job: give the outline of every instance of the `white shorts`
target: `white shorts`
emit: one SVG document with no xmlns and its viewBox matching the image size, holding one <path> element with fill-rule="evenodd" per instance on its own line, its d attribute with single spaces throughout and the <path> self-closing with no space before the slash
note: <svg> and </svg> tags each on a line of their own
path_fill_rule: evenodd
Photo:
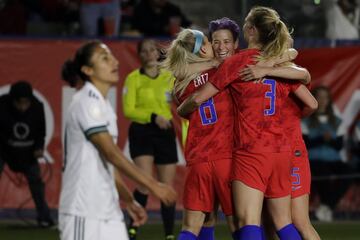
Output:
<svg viewBox="0 0 360 240">
<path fill-rule="evenodd" d="M 118 220 L 107 220 L 93 219 L 71 215 L 63 214 L 59 214 L 59 223 L 60 239 L 63 240 L 129 240 L 126 227 L 124 221 Z"/>
</svg>

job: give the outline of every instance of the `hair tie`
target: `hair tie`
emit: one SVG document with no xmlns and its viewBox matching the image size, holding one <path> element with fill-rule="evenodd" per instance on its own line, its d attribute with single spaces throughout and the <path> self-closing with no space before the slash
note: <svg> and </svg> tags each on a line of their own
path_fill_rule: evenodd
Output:
<svg viewBox="0 0 360 240">
<path fill-rule="evenodd" d="M 197 54 L 199 52 L 203 42 L 204 35 L 201 31 L 195 30 L 190 30 L 193 34 L 195 38 L 195 42 L 194 47 L 192 52 L 193 54 Z"/>
</svg>

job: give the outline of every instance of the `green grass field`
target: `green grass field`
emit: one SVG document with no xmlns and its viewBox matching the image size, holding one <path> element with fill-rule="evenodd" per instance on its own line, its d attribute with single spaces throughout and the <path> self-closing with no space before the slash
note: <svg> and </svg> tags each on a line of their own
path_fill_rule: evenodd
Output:
<svg viewBox="0 0 360 240">
<path fill-rule="evenodd" d="M 41 229 L 27 226 L 23 224 L 19 223 L 0 222 L 0 240 L 59 240 L 58 231 L 54 229 Z M 317 229 L 323 240 L 360 240 L 360 221 L 356 222 L 346 222 L 324 223 L 315 223 L 315 228 Z M 140 229 L 138 240 L 162 240 L 162 228 L 161 224 L 147 224 Z M 216 240 L 231 240 L 226 224 L 219 224 L 216 228 Z M 175 232 L 178 232 L 180 227 L 178 224 Z"/>
</svg>

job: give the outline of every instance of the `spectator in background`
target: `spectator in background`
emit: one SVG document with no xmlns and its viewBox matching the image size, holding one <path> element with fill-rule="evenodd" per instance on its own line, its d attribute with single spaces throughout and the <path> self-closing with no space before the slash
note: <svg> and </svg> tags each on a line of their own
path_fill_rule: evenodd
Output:
<svg viewBox="0 0 360 240">
<path fill-rule="evenodd" d="M 18 0 L 14 0 L 2 1 L 0 0 L 0 34 L 26 34 L 27 22 L 26 24 L 27 19 L 28 11 L 22 1 Z"/>
<path fill-rule="evenodd" d="M 118 35 L 119 31 L 120 17 L 121 13 L 119 0 L 81 0 L 80 11 L 80 22 L 82 31 L 84 35 L 89 36 L 95 36 L 99 35 L 99 29 L 103 28 L 102 29 L 105 36 L 109 37 Z M 102 26 L 98 25 L 100 21 L 104 22 Z"/>
<path fill-rule="evenodd" d="M 159 63 L 160 53 L 155 41 L 150 39 L 145 39 L 138 44 L 138 54 L 142 64 L 140 68 L 135 70 L 128 75 L 125 81 L 123 92 L 123 103 L 124 115 L 132 121 L 129 130 L 129 134 L 130 154 L 136 165 L 149 175 L 153 174 L 153 166 L 155 165 L 159 181 L 171 185 L 175 178 L 176 172 L 177 154 L 175 133 L 172 122 L 171 104 L 171 91 L 173 84 L 173 78 L 171 72 L 159 69 Z M 161 206 L 161 212 L 166 240 L 174 240 L 175 204 L 167 206 L 162 201 Z M 135 200 L 145 207 L 147 203 L 148 195 L 148 189 L 142 186 L 138 186 L 134 193 Z M 136 239 L 136 233 L 137 229 L 130 222 L 129 232 L 130 240 Z"/>
<path fill-rule="evenodd" d="M 360 9 L 356 0 L 329 0 L 325 2 L 327 24 L 326 37 L 330 39 L 359 39 L 360 19 Z"/>
<path fill-rule="evenodd" d="M 349 147 L 348 156 L 352 166 L 355 168 L 358 173 L 360 173 L 360 112 L 359 112 L 354 120 L 353 124 L 350 126 L 349 131 Z"/>
<path fill-rule="evenodd" d="M 43 157 L 46 130 L 44 110 L 43 104 L 33 95 L 31 86 L 28 82 L 20 81 L 11 86 L 9 94 L 4 95 L 0 97 L 0 107 L 1 111 L 0 120 L 0 174 L 5 162 L 12 171 L 22 173 L 27 179 L 32 197 L 34 201 L 38 215 L 37 219 L 39 227 L 49 227 L 55 224 L 50 215 L 49 208 L 45 200 L 45 195 L 44 184 L 41 178 L 41 173 L 38 158 Z"/>
<path fill-rule="evenodd" d="M 316 180 L 316 177 L 329 177 L 333 175 L 349 174 L 349 167 L 341 160 L 340 151 L 343 147 L 343 140 L 345 132 L 340 126 L 341 124 L 341 119 L 335 115 L 329 90 L 327 87 L 321 86 L 314 89 L 313 94 L 318 102 L 318 110 L 308 118 L 303 121 L 303 130 L 304 138 L 308 151 L 312 175 L 314 180 L 312 183 L 312 192 L 318 193 L 320 200 L 324 205 L 320 205 L 316 212 L 316 216 L 321 220 L 332 220 L 332 210 L 335 209 L 339 200 L 347 190 L 349 183 L 343 179 L 324 179 Z"/>
<path fill-rule="evenodd" d="M 180 8 L 166 0 L 142 0 L 135 8 L 133 18 L 133 27 L 140 32 L 146 36 L 175 36 L 179 32 L 181 27 L 188 27 L 192 24 L 181 11 Z"/>
</svg>

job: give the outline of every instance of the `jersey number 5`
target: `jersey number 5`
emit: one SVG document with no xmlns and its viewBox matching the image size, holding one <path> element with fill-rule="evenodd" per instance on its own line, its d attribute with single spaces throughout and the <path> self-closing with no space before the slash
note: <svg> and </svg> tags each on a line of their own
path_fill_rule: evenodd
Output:
<svg viewBox="0 0 360 240">
<path fill-rule="evenodd" d="M 205 102 L 201 104 L 199 108 L 199 112 L 202 123 L 202 125 L 206 125 L 213 124 L 217 121 L 217 116 L 215 106 L 212 97 Z M 206 112 L 207 108 L 209 112 L 209 116 L 206 114 L 207 110 Z"/>
<path fill-rule="evenodd" d="M 276 105 L 275 107 L 276 97 L 276 81 L 272 79 L 265 79 L 262 83 L 270 86 L 270 90 L 266 92 L 265 93 L 265 98 L 269 98 L 270 102 L 270 108 L 264 110 L 264 115 L 267 116 L 274 115 L 275 113 Z"/>
</svg>

